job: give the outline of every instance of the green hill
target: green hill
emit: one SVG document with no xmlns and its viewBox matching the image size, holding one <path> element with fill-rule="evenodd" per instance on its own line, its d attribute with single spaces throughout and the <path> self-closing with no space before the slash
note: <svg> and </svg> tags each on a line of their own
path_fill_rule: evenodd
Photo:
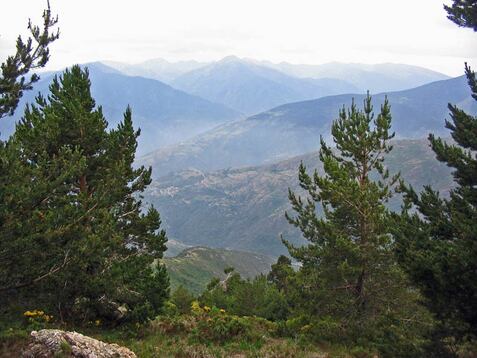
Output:
<svg viewBox="0 0 477 358">
<path fill-rule="evenodd" d="M 171 287 L 173 290 L 180 285 L 184 286 L 192 292 L 198 294 L 203 290 L 213 277 L 225 278 L 224 269 L 228 267 L 234 267 L 236 271 L 242 275 L 242 277 L 251 278 L 263 273 L 267 273 L 274 262 L 274 258 L 258 254 L 242 251 L 236 251 L 221 249 L 214 249 L 203 247 L 193 247 L 185 250 L 175 257 L 168 257 L 163 260 L 169 272 L 171 283 Z"/>
</svg>

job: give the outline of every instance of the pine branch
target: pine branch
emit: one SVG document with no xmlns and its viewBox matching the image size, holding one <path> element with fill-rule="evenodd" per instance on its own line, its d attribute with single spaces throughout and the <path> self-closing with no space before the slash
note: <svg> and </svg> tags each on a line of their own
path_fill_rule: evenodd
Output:
<svg viewBox="0 0 477 358">
<path fill-rule="evenodd" d="M 68 264 L 70 260 L 69 259 L 69 249 L 65 254 L 65 256 L 61 265 L 57 266 L 54 265 L 49 271 L 42 275 L 37 277 L 34 279 L 30 281 L 19 284 L 4 287 L 0 287 L 0 292 L 8 291 L 12 290 L 16 290 L 27 287 L 33 285 L 58 272 Z"/>
</svg>

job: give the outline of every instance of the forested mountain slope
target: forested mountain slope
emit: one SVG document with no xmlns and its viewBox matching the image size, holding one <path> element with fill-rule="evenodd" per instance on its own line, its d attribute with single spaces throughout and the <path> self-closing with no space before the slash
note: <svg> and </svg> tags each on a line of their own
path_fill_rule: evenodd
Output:
<svg viewBox="0 0 477 358">
<path fill-rule="evenodd" d="M 282 233 L 285 238 L 298 242 L 300 238 L 299 232 L 286 221 L 283 213 L 290 208 L 287 197 L 288 186 L 298 192 L 298 166 L 302 160 L 310 170 L 317 168 L 321 172 L 318 156 L 315 152 L 270 165 L 237 169 L 222 170 L 208 173 L 196 170 L 189 170 L 173 174 L 154 181 L 145 193 L 147 201 L 153 203 L 161 213 L 169 237 L 185 244 L 246 250 L 271 255 L 276 255 L 287 252 L 279 237 Z M 418 189 L 427 184 L 445 193 L 451 188 L 452 180 L 449 168 L 437 161 L 426 140 L 401 140 L 394 143 L 394 150 L 388 155 L 386 163 L 392 173 L 400 171 L 404 179 Z M 390 204 L 393 209 L 398 209 L 400 205 L 399 199 L 395 198 Z"/>
</svg>

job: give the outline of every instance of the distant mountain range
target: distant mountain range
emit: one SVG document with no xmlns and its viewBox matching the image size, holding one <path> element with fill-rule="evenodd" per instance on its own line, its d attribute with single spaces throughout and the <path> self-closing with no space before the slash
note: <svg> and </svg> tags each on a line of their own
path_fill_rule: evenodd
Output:
<svg viewBox="0 0 477 358">
<path fill-rule="evenodd" d="M 316 66 L 267 63 L 230 57 L 210 64 L 193 61 L 173 63 L 157 59 L 134 65 L 111 63 L 116 69 L 99 62 L 89 64 L 93 95 L 112 127 L 120 120 L 127 105 L 132 105 L 134 124 L 142 129 L 137 156 L 150 153 L 140 161 L 154 166 L 156 176 L 191 167 L 206 170 L 268 163 L 315 150 L 319 135 L 328 133 L 331 120 L 335 118 L 341 106 L 350 104 L 352 96 L 360 103 L 364 94 L 348 94 L 352 92 L 363 92 L 358 81 L 378 79 L 389 88 L 424 82 L 445 76 L 428 70 L 412 66 L 387 64 L 379 65 L 331 64 Z M 470 100 L 469 91 L 463 78 L 435 82 L 411 90 L 389 93 L 393 111 L 395 129 L 400 137 L 420 137 L 431 131 L 443 134 L 443 120 L 447 113 L 447 101 L 461 105 L 465 109 L 475 110 L 475 101 Z M 0 120 L 0 132 L 4 138 L 13 132 L 15 121 L 21 117 L 25 103 L 32 102 L 38 91 L 46 93 L 53 74 L 44 74 L 42 79 L 22 100 L 14 118 Z M 172 86 L 151 78 L 140 77 L 135 74 L 157 78 L 167 78 Z M 243 113 L 254 113 L 260 110 L 264 111 L 245 120 Z M 384 95 L 375 95 L 375 104 L 382 102 Z M 299 78 L 295 76 L 311 76 L 316 78 Z M 304 98 L 318 98 L 313 100 L 303 101 Z M 337 93 L 348 93 L 343 95 L 329 96 Z"/>
<path fill-rule="evenodd" d="M 416 87 L 432 82 L 440 80 L 449 79 L 449 77 L 441 73 L 421 67 L 409 65 L 389 63 L 375 64 L 344 63 L 334 62 L 318 65 L 306 65 L 292 64 L 284 62 L 276 64 L 265 61 L 260 62 L 260 64 L 283 72 L 291 76 L 302 78 L 312 78 L 316 79 L 329 78 L 342 79 L 354 85 L 361 91 L 365 91 L 369 90 L 372 93 L 398 91 Z"/>
<path fill-rule="evenodd" d="M 172 172 L 190 168 L 206 171 L 271 163 L 318 149 L 320 134 L 329 140 L 330 127 L 333 120 L 337 118 L 340 107 L 350 107 L 353 98 L 360 109 L 365 95 L 357 94 L 349 94 L 319 98 L 315 100 L 286 104 L 245 119 L 228 123 L 180 144 L 155 151 L 139 159 L 141 163 L 152 166 L 155 177 L 162 176 Z M 472 113 L 477 113 L 477 106 L 471 98 L 465 76 L 434 82 L 414 89 L 388 93 L 393 119 L 393 126 L 398 138 L 423 138 L 430 132 L 444 136 L 448 136 L 443 120 L 448 117 L 448 102 L 452 103 Z M 379 112 L 380 105 L 384 102 L 385 94 L 373 95 L 374 112 Z"/>
<path fill-rule="evenodd" d="M 174 87 L 217 103 L 221 103 L 236 110 L 250 115 L 266 110 L 281 104 L 308 99 L 317 98 L 328 95 L 357 92 L 357 88 L 351 84 L 341 79 L 302 79 L 286 75 L 279 71 L 231 56 L 209 65 L 184 74 L 172 81 L 170 85 Z"/>
<path fill-rule="evenodd" d="M 188 72 L 207 65 L 209 63 L 194 61 L 195 60 L 186 61 L 170 62 L 161 58 L 157 58 L 134 64 L 111 61 L 103 61 L 104 64 L 113 68 L 127 75 L 136 76 L 155 79 L 167 83 L 169 83 L 179 76 Z"/>
<path fill-rule="evenodd" d="M 142 132 L 139 141 L 138 155 L 145 153 L 158 148 L 185 140 L 223 123 L 240 118 L 241 114 L 220 104 L 214 103 L 173 88 L 159 81 L 140 77 L 127 76 L 112 68 L 100 63 L 86 64 L 90 73 L 92 95 L 98 105 L 102 105 L 104 114 L 110 125 L 114 126 L 122 119 L 124 111 L 129 103 L 132 108 L 134 125 L 141 128 Z M 0 121 L 0 132 L 4 138 L 13 132 L 15 121 L 19 120 L 23 114 L 26 102 L 32 103 L 38 92 L 47 93 L 53 74 L 45 75 L 35 86 L 34 90 L 27 92 L 21 101 L 14 118 L 5 118 Z"/>
<path fill-rule="evenodd" d="M 186 92 L 226 106 L 248 115 L 252 115 L 282 104 L 339 94 L 352 93 L 364 93 L 368 90 L 372 93 L 396 91 L 417 87 L 427 83 L 447 79 L 446 75 L 417 66 L 390 63 L 370 65 L 362 64 L 329 63 L 320 65 L 297 65 L 284 62 L 278 64 L 266 61 L 259 61 L 251 59 L 242 59 L 235 56 L 229 56 L 221 60 L 207 63 L 194 61 L 171 62 L 161 59 L 155 59 L 136 64 L 127 64 L 115 62 L 104 62 L 125 74 L 142 76 L 160 80 Z"/>
<path fill-rule="evenodd" d="M 261 274 L 265 274 L 269 272 L 272 264 L 276 261 L 273 257 L 258 254 L 244 251 L 217 249 L 202 247 L 193 247 L 183 251 L 175 257 L 169 257 L 162 260 L 168 269 L 172 290 L 182 285 L 195 294 L 200 294 L 206 287 L 212 278 L 216 277 L 221 279 L 225 279 L 224 268 L 233 267 L 243 278 L 252 278 Z"/>
<path fill-rule="evenodd" d="M 285 211 L 290 209 L 287 196 L 288 186 L 300 193 L 297 176 L 299 164 L 302 160 L 310 171 L 316 168 L 323 172 L 316 152 L 270 165 L 237 169 L 222 170 L 208 173 L 196 170 L 188 170 L 160 178 L 152 183 L 145 193 L 145 201 L 153 204 L 160 211 L 168 237 L 188 245 L 245 250 L 275 256 L 287 252 L 280 240 L 280 234 L 293 242 L 303 242 L 297 229 L 288 224 L 284 216 Z M 421 189 L 423 185 L 428 184 L 445 194 L 453 186 L 449 168 L 437 161 L 426 140 L 396 140 L 393 150 L 386 159 L 386 164 L 392 173 L 401 172 L 403 178 L 417 189 Z M 390 202 L 391 209 L 399 209 L 400 201 L 396 198 Z"/>
<path fill-rule="evenodd" d="M 353 92 L 364 92 L 368 90 L 372 93 L 376 93 L 402 90 L 420 86 L 424 84 L 440 80 L 448 79 L 449 77 L 441 73 L 417 66 L 393 63 L 369 64 L 333 62 L 315 65 L 311 64 L 293 64 L 285 62 L 275 63 L 268 61 L 260 61 L 252 59 L 240 59 L 234 56 L 229 56 L 221 60 L 210 62 L 200 62 L 192 60 L 186 61 L 171 62 L 160 58 L 150 60 L 135 64 L 128 64 L 119 62 L 105 61 L 104 63 L 126 74 L 157 79 L 170 84 L 180 76 L 192 71 L 209 68 L 222 62 L 239 61 L 245 64 L 271 68 L 289 76 L 298 78 L 342 80 L 356 88 Z"/>
</svg>

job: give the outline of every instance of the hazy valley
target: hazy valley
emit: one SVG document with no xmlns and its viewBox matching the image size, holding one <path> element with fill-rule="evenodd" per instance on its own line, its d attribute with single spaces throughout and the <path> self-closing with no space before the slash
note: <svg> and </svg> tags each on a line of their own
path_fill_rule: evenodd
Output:
<svg viewBox="0 0 477 358">
<path fill-rule="evenodd" d="M 145 194 L 145 200 L 153 204 L 160 211 L 170 237 L 193 246 L 205 246 L 245 250 L 275 256 L 286 253 L 286 249 L 281 241 L 280 236 L 297 243 L 303 243 L 300 232 L 286 221 L 284 213 L 291 210 L 287 195 L 288 188 L 300 192 L 298 184 L 298 166 L 302 161 L 311 173 L 315 169 L 322 174 L 322 167 L 319 162 L 318 154 L 315 152 L 268 165 L 238 169 L 228 169 L 210 172 L 191 169 L 161 177 L 154 181 Z M 452 186 L 452 177 L 448 168 L 437 161 L 426 140 L 420 140 L 399 140 L 394 143 L 394 149 L 387 158 L 386 164 L 392 173 L 400 172 L 404 180 L 419 190 L 425 185 L 431 185 L 445 194 Z M 399 199 L 390 201 L 390 207 L 395 210 L 399 209 Z"/>
<path fill-rule="evenodd" d="M 139 163 L 152 166 L 154 170 L 154 176 L 159 177 L 168 173 L 190 168 L 208 171 L 217 169 L 250 166 L 270 163 L 313 151 L 318 149 L 320 136 L 330 140 L 330 128 L 332 121 L 338 117 L 339 111 L 344 106 L 349 107 L 354 99 L 357 106 L 361 107 L 364 95 L 350 94 L 346 95 L 329 96 L 309 101 L 291 103 L 280 106 L 242 120 L 227 123 L 187 141 L 152 152 L 138 159 Z M 383 103 L 386 95 L 391 106 L 393 121 L 393 129 L 396 133 L 397 138 L 425 138 L 429 132 L 448 137 L 448 133 L 443 124 L 448 112 L 448 102 L 455 103 L 472 112 L 477 111 L 477 107 L 471 97 L 464 77 L 459 77 L 454 79 L 439 81 L 404 91 L 377 94 L 373 96 L 376 109 Z"/>
</svg>

